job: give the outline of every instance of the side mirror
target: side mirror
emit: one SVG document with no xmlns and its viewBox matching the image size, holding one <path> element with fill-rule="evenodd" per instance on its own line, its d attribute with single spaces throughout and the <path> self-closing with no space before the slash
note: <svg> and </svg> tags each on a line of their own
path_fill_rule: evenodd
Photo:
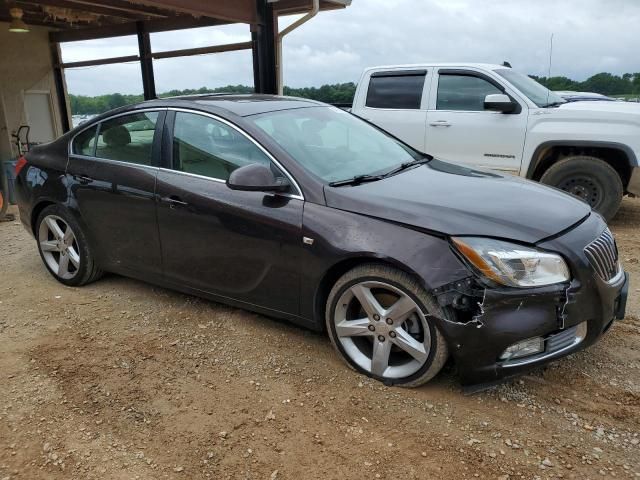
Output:
<svg viewBox="0 0 640 480">
<path fill-rule="evenodd" d="M 229 188 L 233 190 L 246 191 L 281 192 L 288 191 L 290 184 L 286 178 L 282 177 L 277 178 L 269 167 L 262 164 L 255 163 L 238 168 L 231 173 L 226 183 Z"/>
<path fill-rule="evenodd" d="M 485 97 L 484 104 L 484 110 L 496 111 L 504 113 L 511 113 L 515 111 L 517 106 L 507 95 L 503 94 L 490 94 Z"/>
</svg>

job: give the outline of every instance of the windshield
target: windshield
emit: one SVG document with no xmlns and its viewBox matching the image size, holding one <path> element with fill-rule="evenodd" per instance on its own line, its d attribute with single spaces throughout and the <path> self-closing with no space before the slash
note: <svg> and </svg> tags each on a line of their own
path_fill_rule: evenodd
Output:
<svg viewBox="0 0 640 480">
<path fill-rule="evenodd" d="M 328 183 L 344 180 L 363 175 L 376 175 L 388 172 L 407 162 L 419 159 L 422 155 L 374 127 L 345 111 L 332 107 L 310 107 L 261 114 L 246 118 L 260 128 L 274 140 L 291 156 L 306 169 Z"/>
<path fill-rule="evenodd" d="M 505 68 L 494 71 L 512 84 L 539 107 L 545 107 L 560 104 L 566 102 L 560 96 L 554 93 L 536 81 L 529 77 L 511 69 Z"/>
</svg>

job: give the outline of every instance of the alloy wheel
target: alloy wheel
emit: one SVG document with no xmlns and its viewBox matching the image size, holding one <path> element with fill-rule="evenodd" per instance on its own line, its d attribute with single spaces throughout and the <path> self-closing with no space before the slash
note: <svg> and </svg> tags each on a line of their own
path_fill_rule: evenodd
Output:
<svg viewBox="0 0 640 480">
<path fill-rule="evenodd" d="M 40 224 L 38 235 L 38 241 L 43 258 L 51 271 L 60 278 L 68 280 L 73 278 L 78 274 L 81 259 L 80 258 L 78 242 L 72 229 L 68 223 L 60 217 L 53 215 L 45 216 Z"/>
<path fill-rule="evenodd" d="M 386 378 L 405 378 L 418 372 L 428 360 L 431 348 L 431 332 L 425 316 L 416 302 L 406 293 L 392 285 L 377 281 L 364 281 L 351 286 L 341 296 L 335 307 L 334 322 L 337 339 L 345 352 L 358 366 L 375 376 Z"/>
</svg>

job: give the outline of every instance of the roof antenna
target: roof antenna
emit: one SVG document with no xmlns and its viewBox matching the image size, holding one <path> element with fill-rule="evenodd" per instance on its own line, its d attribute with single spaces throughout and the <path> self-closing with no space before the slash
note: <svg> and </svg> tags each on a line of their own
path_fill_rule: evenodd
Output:
<svg viewBox="0 0 640 480">
<path fill-rule="evenodd" d="M 503 61 L 503 66 L 508 68 L 512 68 L 512 65 L 507 61 Z"/>
<path fill-rule="evenodd" d="M 550 86 L 549 82 L 551 75 L 552 62 L 553 48 L 553 41 L 554 35 L 552 32 L 550 39 L 549 63 L 548 69 L 547 84 L 547 94 L 546 105 L 548 106 L 549 102 L 550 90 Z"/>
</svg>

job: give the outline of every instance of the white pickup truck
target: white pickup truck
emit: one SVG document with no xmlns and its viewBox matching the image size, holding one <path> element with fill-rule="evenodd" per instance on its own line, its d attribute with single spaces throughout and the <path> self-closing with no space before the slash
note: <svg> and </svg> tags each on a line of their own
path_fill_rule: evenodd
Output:
<svg viewBox="0 0 640 480">
<path fill-rule="evenodd" d="M 640 196 L 640 105 L 631 103 L 582 101 L 567 102 L 529 77 L 507 67 L 497 65 L 460 63 L 456 64 L 429 64 L 375 67 L 365 70 L 358 85 L 351 112 L 377 125 L 419 150 L 449 161 L 477 168 L 486 168 L 518 175 L 560 188 L 581 198 L 608 219 L 615 215 L 626 192 Z"/>
</svg>

